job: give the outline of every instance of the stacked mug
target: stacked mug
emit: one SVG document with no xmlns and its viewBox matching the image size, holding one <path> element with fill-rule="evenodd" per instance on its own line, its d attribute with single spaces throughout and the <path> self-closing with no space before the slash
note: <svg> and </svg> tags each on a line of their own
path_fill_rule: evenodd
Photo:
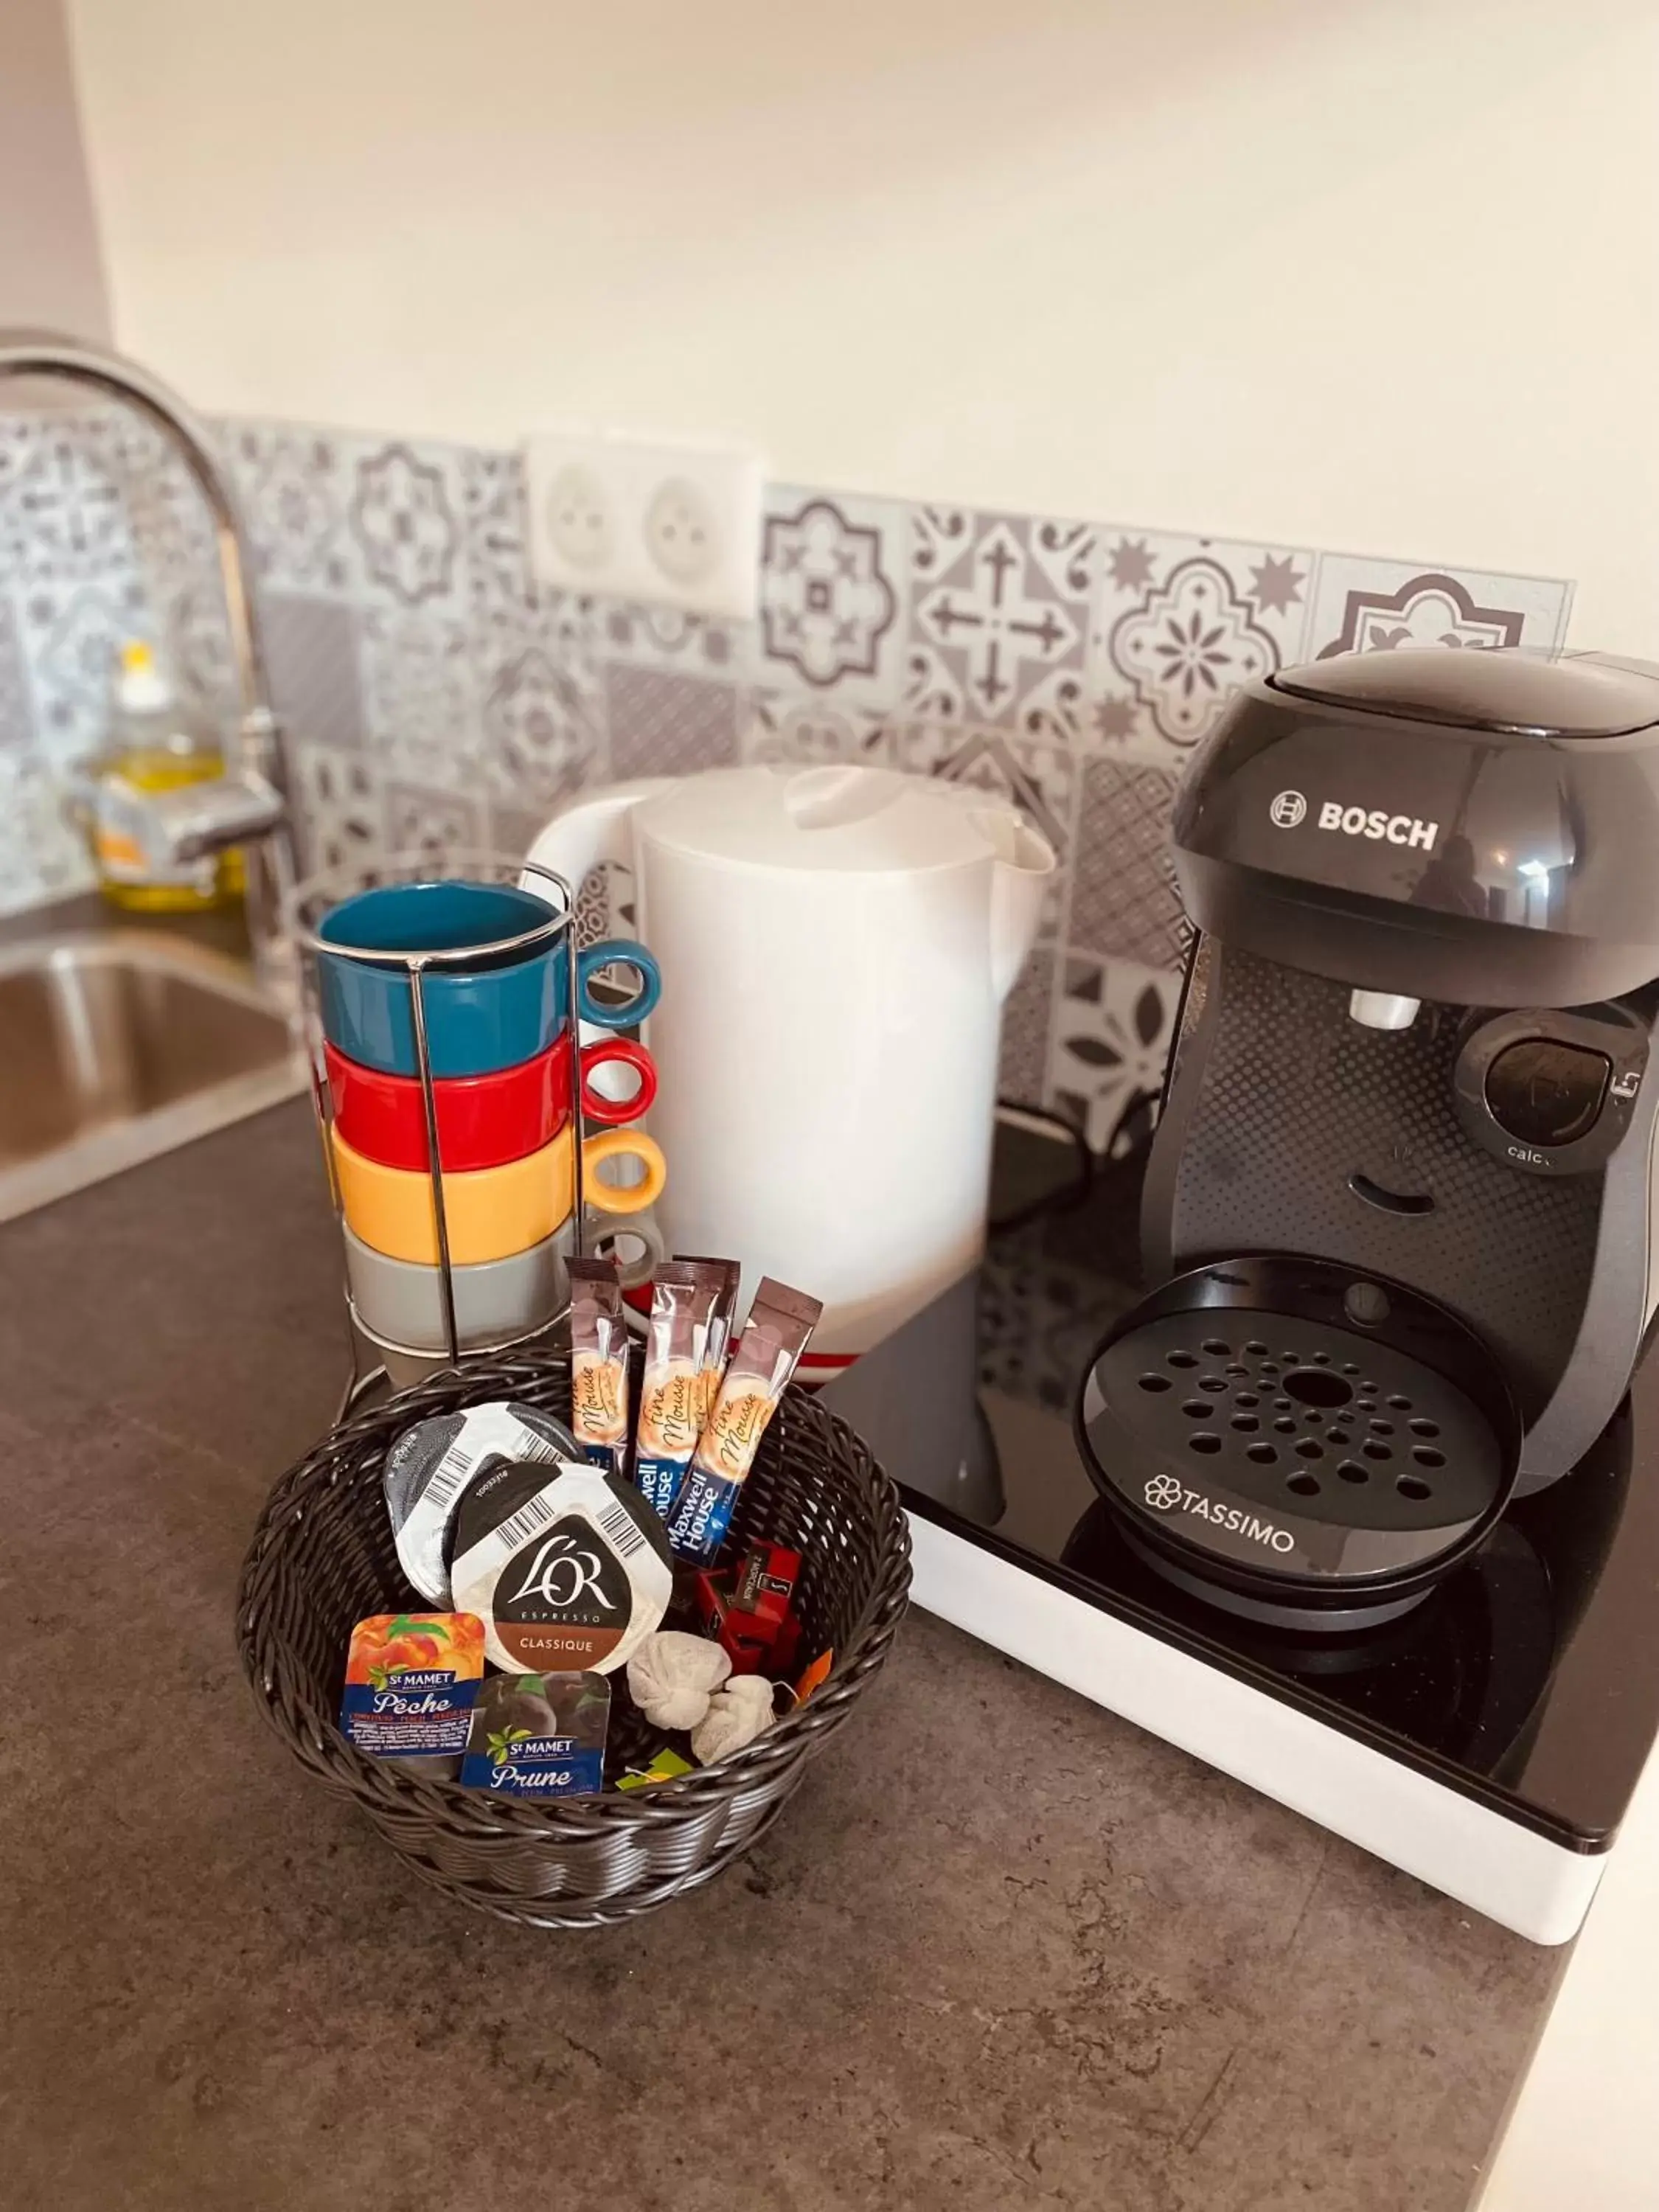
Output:
<svg viewBox="0 0 1659 2212">
<path fill-rule="evenodd" d="M 564 1304 L 563 1251 L 579 1243 L 581 1208 L 623 1216 L 650 1206 L 666 1180 L 662 1153 L 643 1131 L 615 1126 L 644 1114 L 656 1091 L 655 1067 L 642 1045 L 611 1034 L 581 1046 L 578 1023 L 607 1032 L 638 1024 L 657 1002 L 660 976 L 648 951 L 632 939 L 611 939 L 573 953 L 568 892 L 552 877 L 548 898 L 514 884 L 463 878 L 377 883 L 332 904 L 301 938 L 314 956 L 331 1176 L 344 1233 L 352 1316 L 394 1382 L 406 1382 L 449 1357 L 518 1341 L 547 1325 Z M 606 1097 L 593 1081 L 601 1068 L 625 1068 L 638 1079 L 627 1097 Z M 631 995 L 595 990 L 602 969 L 629 968 L 638 981 Z M 633 1161 L 634 1182 L 608 1181 L 598 1172 L 607 1161 Z M 583 1120 L 607 1126 L 584 1138 Z"/>
</svg>

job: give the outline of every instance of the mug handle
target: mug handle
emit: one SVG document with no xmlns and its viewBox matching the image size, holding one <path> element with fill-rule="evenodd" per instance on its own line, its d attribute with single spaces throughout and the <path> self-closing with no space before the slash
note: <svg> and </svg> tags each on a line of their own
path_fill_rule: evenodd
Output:
<svg viewBox="0 0 1659 2212">
<path fill-rule="evenodd" d="M 651 1054 L 642 1046 L 623 1037 L 610 1037 L 581 1048 L 581 1111 L 588 1120 L 602 1125 L 616 1125 L 642 1118 L 653 1104 L 658 1090 L 658 1075 Z M 592 1087 L 590 1076 L 602 1066 L 613 1065 L 631 1067 L 639 1076 L 638 1086 L 628 1097 L 618 1099 L 606 1096 Z"/>
<path fill-rule="evenodd" d="M 582 1156 L 584 1194 L 586 1204 L 596 1212 L 616 1215 L 633 1214 L 652 1206 L 663 1192 L 667 1176 L 666 1163 L 659 1147 L 644 1132 L 632 1128 L 610 1128 L 585 1141 Z M 623 1157 L 636 1158 L 646 1168 L 646 1174 L 640 1182 L 625 1187 L 605 1182 L 595 1171 L 605 1160 Z"/>
<path fill-rule="evenodd" d="M 650 952 L 636 940 L 616 937 L 600 941 L 583 951 L 578 957 L 578 1012 L 581 1020 L 601 1029 L 616 1030 L 641 1023 L 653 1010 L 661 994 L 660 970 Z M 591 988 L 592 978 L 601 969 L 614 962 L 634 967 L 641 981 L 636 994 L 623 1005 L 602 1004 L 593 998 Z"/>
<path fill-rule="evenodd" d="M 669 1256 L 665 1241 L 652 1214 L 647 1210 L 627 1218 L 613 1217 L 617 1228 L 590 1238 L 589 1251 L 603 1253 L 608 1241 L 613 1244 L 611 1255 L 617 1261 L 622 1287 L 625 1290 L 640 1286 L 649 1280 L 656 1267 Z M 625 1259 L 613 1248 L 616 1238 L 636 1240 L 641 1249 L 632 1260 Z"/>
</svg>

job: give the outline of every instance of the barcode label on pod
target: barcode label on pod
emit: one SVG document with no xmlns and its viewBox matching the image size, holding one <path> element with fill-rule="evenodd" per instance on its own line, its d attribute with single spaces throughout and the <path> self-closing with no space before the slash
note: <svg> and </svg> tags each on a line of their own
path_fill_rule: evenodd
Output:
<svg viewBox="0 0 1659 2212">
<path fill-rule="evenodd" d="M 508 1552 L 550 1524 L 555 1516 L 555 1507 L 546 1500 L 544 1494 L 538 1493 L 493 1531 L 489 1540 L 504 1552 Z"/>
<path fill-rule="evenodd" d="M 561 1456 L 556 1446 L 515 1420 L 512 1424 L 513 1434 L 507 1437 L 493 1430 L 483 1438 L 465 1430 L 445 1454 L 422 1494 L 424 1501 L 431 1509 L 442 1510 L 465 1481 L 484 1463 L 510 1450 L 520 1461 L 550 1464 Z"/>
<path fill-rule="evenodd" d="M 441 1509 L 471 1473 L 479 1460 L 474 1445 L 464 1437 L 446 1452 L 422 1493 L 434 1507 Z"/>
<path fill-rule="evenodd" d="M 626 1559 L 646 1547 L 646 1539 L 629 1512 L 619 1504 L 611 1503 L 602 1506 L 594 1515 L 595 1524 L 617 1553 Z"/>
</svg>

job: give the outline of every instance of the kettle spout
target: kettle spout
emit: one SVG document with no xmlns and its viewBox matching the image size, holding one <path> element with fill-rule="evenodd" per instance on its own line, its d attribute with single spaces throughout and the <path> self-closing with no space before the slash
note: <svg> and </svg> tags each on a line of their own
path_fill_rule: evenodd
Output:
<svg viewBox="0 0 1659 2212">
<path fill-rule="evenodd" d="M 996 852 L 992 875 L 990 926 L 991 980 L 994 998 L 1004 1000 L 1020 972 L 1036 936 L 1044 896 L 1058 866 L 1055 854 L 1046 840 L 1015 813 L 988 811 L 980 820 Z"/>
</svg>

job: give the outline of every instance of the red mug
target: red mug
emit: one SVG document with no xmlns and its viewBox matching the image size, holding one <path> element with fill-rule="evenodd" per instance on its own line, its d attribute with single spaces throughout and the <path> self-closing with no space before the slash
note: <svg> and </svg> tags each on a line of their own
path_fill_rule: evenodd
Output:
<svg viewBox="0 0 1659 2212">
<path fill-rule="evenodd" d="M 441 1163 L 449 1171 L 462 1172 L 506 1164 L 550 1144 L 568 1118 L 570 1079 L 568 1031 L 562 1031 L 548 1049 L 518 1065 L 471 1077 L 433 1079 Z M 368 1068 L 325 1042 L 325 1050 L 336 1127 L 344 1141 L 365 1158 L 385 1166 L 425 1172 L 429 1164 L 424 1104 L 420 1079 Z M 623 1037 L 605 1037 L 580 1049 L 582 1115 L 603 1125 L 632 1121 L 647 1112 L 658 1090 L 655 1066 L 647 1048 Z M 627 1099 L 608 1099 L 592 1087 L 592 1076 L 599 1066 L 619 1064 L 636 1070 L 639 1088 Z"/>
</svg>

